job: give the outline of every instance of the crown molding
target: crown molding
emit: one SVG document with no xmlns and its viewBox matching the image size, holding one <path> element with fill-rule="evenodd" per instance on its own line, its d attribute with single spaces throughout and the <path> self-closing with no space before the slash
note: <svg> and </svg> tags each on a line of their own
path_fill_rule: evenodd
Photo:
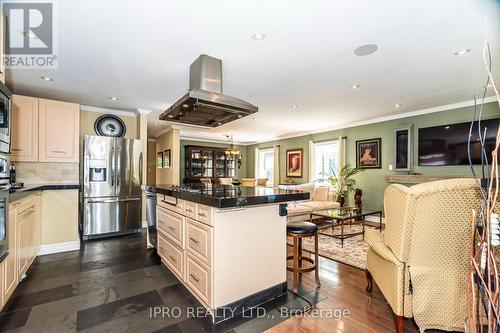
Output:
<svg viewBox="0 0 500 333">
<path fill-rule="evenodd" d="M 194 137 L 186 136 L 181 135 L 181 140 L 186 140 L 202 142 L 216 143 L 220 143 L 229 144 L 229 141 L 228 141 L 224 139 L 219 140 L 215 139 L 207 139 Z M 238 145 L 245 146 L 250 144 L 246 143 L 238 142 L 234 141 L 233 144 Z"/>
<path fill-rule="evenodd" d="M 133 111 L 129 111 L 121 110 L 106 108 L 92 106 L 84 105 L 80 105 L 80 110 L 84 111 L 100 113 L 109 114 L 120 116 L 137 117 L 137 114 Z"/>
<path fill-rule="evenodd" d="M 377 123 L 394 120 L 416 116 L 451 110 L 466 107 L 474 106 L 474 100 L 469 100 L 467 101 L 459 102 L 440 106 L 406 112 L 392 115 L 379 117 L 350 123 L 344 125 L 310 131 L 281 136 L 268 140 L 245 143 L 242 145 L 251 145 L 264 143 L 299 137 L 309 135 L 344 129 Z M 491 103 L 497 101 L 496 96 L 490 96 L 483 99 L 477 99 L 477 105 Z"/>
<path fill-rule="evenodd" d="M 136 112 L 133 112 L 137 114 L 135 115 L 146 115 L 146 116 L 153 112 L 152 110 L 147 109 L 137 108 Z"/>
</svg>

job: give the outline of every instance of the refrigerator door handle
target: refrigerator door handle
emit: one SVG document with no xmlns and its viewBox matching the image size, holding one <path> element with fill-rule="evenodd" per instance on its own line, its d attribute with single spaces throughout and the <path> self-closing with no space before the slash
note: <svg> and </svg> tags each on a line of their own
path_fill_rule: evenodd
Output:
<svg viewBox="0 0 500 333">
<path fill-rule="evenodd" d="M 118 199 L 105 199 L 103 200 L 90 200 L 86 202 L 88 203 L 115 203 L 119 201 Z"/>
<path fill-rule="evenodd" d="M 139 201 L 142 199 L 140 198 L 127 198 L 125 199 L 119 199 L 116 201 L 121 202 L 126 202 L 135 201 Z"/>
</svg>

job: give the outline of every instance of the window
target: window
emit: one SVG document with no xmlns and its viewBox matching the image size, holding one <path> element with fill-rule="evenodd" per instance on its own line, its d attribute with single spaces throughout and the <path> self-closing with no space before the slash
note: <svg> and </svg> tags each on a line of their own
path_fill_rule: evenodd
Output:
<svg viewBox="0 0 500 333">
<path fill-rule="evenodd" d="M 258 149 L 257 160 L 257 169 L 256 178 L 267 178 L 270 183 L 273 183 L 274 163 L 274 148 L 269 148 L 267 149 Z"/>
<path fill-rule="evenodd" d="M 311 177 L 312 177 L 311 181 L 320 180 L 326 180 L 335 173 L 338 174 L 340 161 L 339 160 L 339 143 L 338 139 L 333 141 L 313 143 L 312 146 L 311 171 L 312 169 Z"/>
</svg>

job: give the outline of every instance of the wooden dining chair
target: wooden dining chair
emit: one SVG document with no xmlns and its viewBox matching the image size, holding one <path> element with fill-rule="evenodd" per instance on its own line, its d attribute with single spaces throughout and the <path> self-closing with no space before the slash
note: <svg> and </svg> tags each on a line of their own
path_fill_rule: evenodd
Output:
<svg viewBox="0 0 500 333">
<path fill-rule="evenodd" d="M 200 178 L 200 182 L 203 184 L 211 184 L 211 179 L 209 178 Z"/>
<path fill-rule="evenodd" d="M 232 185 L 232 180 L 233 182 L 232 178 L 228 177 L 229 178 L 218 178 L 219 184 L 224 185 Z"/>
<path fill-rule="evenodd" d="M 268 178 L 261 178 L 257 179 L 257 185 L 260 186 L 267 186 Z"/>
</svg>

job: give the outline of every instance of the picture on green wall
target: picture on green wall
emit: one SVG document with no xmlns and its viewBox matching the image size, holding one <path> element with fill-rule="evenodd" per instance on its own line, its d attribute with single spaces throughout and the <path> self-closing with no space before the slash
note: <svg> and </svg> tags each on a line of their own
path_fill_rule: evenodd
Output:
<svg viewBox="0 0 500 333">
<path fill-rule="evenodd" d="M 372 139 L 356 141 L 356 166 L 362 169 L 366 169 L 381 168 L 381 138 Z"/>
</svg>

